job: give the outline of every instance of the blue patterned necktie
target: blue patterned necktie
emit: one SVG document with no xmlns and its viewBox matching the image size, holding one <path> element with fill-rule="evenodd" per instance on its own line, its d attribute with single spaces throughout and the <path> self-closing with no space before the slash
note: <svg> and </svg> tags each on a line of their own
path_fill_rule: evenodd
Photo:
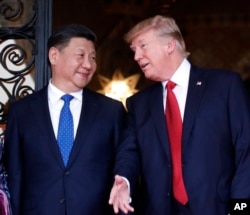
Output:
<svg viewBox="0 0 250 215">
<path fill-rule="evenodd" d="M 66 166 L 68 161 L 70 152 L 73 145 L 74 138 L 73 119 L 70 109 L 70 102 L 73 98 L 74 97 L 68 94 L 66 94 L 60 98 L 63 100 L 64 100 L 64 105 L 62 108 L 60 115 L 58 130 L 58 134 L 57 138 L 58 144 L 60 148 L 62 157 L 64 162 L 65 167 Z"/>
</svg>

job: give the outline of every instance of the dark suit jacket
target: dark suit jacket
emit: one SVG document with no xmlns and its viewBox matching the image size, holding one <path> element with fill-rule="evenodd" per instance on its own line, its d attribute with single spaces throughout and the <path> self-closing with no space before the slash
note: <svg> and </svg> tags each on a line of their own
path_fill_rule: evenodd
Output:
<svg viewBox="0 0 250 215">
<path fill-rule="evenodd" d="M 95 215 L 112 214 L 112 207 L 108 205 L 109 194 L 113 183 L 113 172 L 115 155 L 120 136 L 120 132 L 123 126 L 126 113 L 122 103 L 109 98 L 86 89 L 83 90 L 83 101 L 81 114 L 78 128 L 74 143 L 67 167 L 65 169 L 53 130 L 49 112 L 47 91 L 47 87 L 40 91 L 24 98 L 10 106 L 6 131 L 5 154 L 5 163 L 7 168 L 8 178 L 8 183 L 11 196 L 11 201 L 14 215 Z"/>
<path fill-rule="evenodd" d="M 227 215 L 229 198 L 250 198 L 250 108 L 242 80 L 238 74 L 231 72 L 219 70 L 202 70 L 192 66 L 191 70 L 183 125 L 182 148 L 183 176 L 189 199 L 189 205 L 191 209 L 192 215 Z M 129 127 L 126 131 L 125 136 L 117 157 L 117 163 L 115 172 L 128 178 L 133 189 L 135 177 L 141 169 L 143 191 L 142 196 L 143 200 L 144 214 L 149 215 L 155 214 L 160 215 L 176 215 L 171 212 L 171 162 L 168 135 L 164 116 L 163 99 L 163 89 L 161 83 L 157 83 L 138 93 L 127 100 L 128 116 Z"/>
</svg>

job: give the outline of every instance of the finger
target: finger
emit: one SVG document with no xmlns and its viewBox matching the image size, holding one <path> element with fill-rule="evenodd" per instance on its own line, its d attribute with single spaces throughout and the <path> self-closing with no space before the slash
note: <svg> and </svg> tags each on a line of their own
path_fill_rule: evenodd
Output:
<svg viewBox="0 0 250 215">
<path fill-rule="evenodd" d="M 113 186 L 110 192 L 109 203 L 109 204 L 113 204 L 113 203 L 115 200 L 117 198 L 120 187 L 115 183 L 117 182 L 114 182 Z"/>
<path fill-rule="evenodd" d="M 117 190 L 114 186 L 111 190 L 109 200 L 109 204 L 113 204 L 116 196 L 117 196 Z"/>
<path fill-rule="evenodd" d="M 134 212 L 134 208 L 130 205 L 128 204 L 125 206 L 128 212 Z"/>
<path fill-rule="evenodd" d="M 120 208 L 119 206 L 120 210 L 124 213 L 127 214 L 129 212 L 134 212 L 134 208 L 130 205 L 127 203 L 120 203 L 120 206 L 119 204 Z"/>
<path fill-rule="evenodd" d="M 120 202 L 119 207 L 122 212 L 126 214 L 128 213 L 128 211 L 126 205 L 126 204 Z"/>
<path fill-rule="evenodd" d="M 116 215 L 119 211 L 119 201 L 116 199 L 113 203 L 113 209 Z"/>
<path fill-rule="evenodd" d="M 117 206 L 113 205 L 113 209 L 115 214 L 118 214 L 119 210 L 119 208 Z"/>
</svg>

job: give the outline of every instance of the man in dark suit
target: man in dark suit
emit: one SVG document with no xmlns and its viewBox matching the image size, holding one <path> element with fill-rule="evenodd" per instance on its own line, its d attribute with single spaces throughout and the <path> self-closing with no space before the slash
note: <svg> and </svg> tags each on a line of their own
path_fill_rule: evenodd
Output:
<svg viewBox="0 0 250 215">
<path fill-rule="evenodd" d="M 96 53 L 95 48 L 96 36 L 91 30 L 81 25 L 74 24 L 61 27 L 50 36 L 48 43 L 48 55 L 52 72 L 52 77 L 48 85 L 42 89 L 12 104 L 9 110 L 5 138 L 5 161 L 8 177 L 8 184 L 10 192 L 13 215 L 94 215 L 113 214 L 113 208 L 107 203 L 113 182 L 113 176 L 114 160 L 120 136 L 120 132 L 123 126 L 126 112 L 122 103 L 87 89 L 86 86 L 90 81 L 96 69 Z M 59 117 L 64 101 L 60 98 L 65 94 L 69 94 L 74 97 L 70 102 L 70 110 L 73 117 L 73 132 L 74 136 L 73 145 L 68 159 L 65 164 L 62 158 L 61 151 L 57 142 L 57 137 L 59 125 Z"/>
<path fill-rule="evenodd" d="M 147 78 L 157 82 L 127 99 L 128 119 L 128 127 L 125 132 L 123 141 L 117 155 L 115 171 L 115 182 L 111 191 L 109 203 L 112 204 L 116 213 L 120 210 L 126 213 L 135 210 L 129 203 L 129 185 L 133 193 L 136 178 L 141 174 L 142 197 L 143 215 L 228 215 L 230 199 L 250 199 L 250 107 L 244 85 L 238 73 L 215 69 L 201 69 L 190 64 L 181 32 L 173 19 L 158 15 L 139 23 L 129 31 L 125 38 L 134 52 L 134 58 Z M 172 84 L 176 85 L 172 90 L 177 100 L 180 116 L 182 123 L 181 133 L 172 138 L 173 129 L 177 128 L 177 116 L 175 116 L 173 124 L 168 124 L 168 120 L 174 113 L 167 114 L 171 108 L 169 99 L 173 96 L 170 88 L 165 88 Z M 180 148 L 174 153 L 172 149 L 179 144 Z M 175 145 L 171 144 L 176 137 Z M 128 181 L 124 180 L 121 176 L 126 177 Z"/>
</svg>

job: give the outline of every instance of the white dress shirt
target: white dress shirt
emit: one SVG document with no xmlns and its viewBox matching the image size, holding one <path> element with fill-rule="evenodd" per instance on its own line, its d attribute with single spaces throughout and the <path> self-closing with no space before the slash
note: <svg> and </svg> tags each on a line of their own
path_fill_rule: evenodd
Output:
<svg viewBox="0 0 250 215">
<path fill-rule="evenodd" d="M 190 72 L 191 65 L 187 59 L 184 59 L 183 61 L 172 77 L 171 78 L 171 82 L 172 80 L 175 84 L 176 82 L 176 86 L 173 90 L 174 93 L 178 102 L 179 107 L 181 114 L 182 121 L 183 119 L 186 102 L 188 87 Z M 167 92 L 166 87 L 167 81 L 163 81 L 165 82 L 162 82 L 163 90 L 163 99 L 164 111 L 166 107 L 166 98 Z"/>
<path fill-rule="evenodd" d="M 48 87 L 48 100 L 50 115 L 55 136 L 57 138 L 58 129 L 60 113 L 62 108 L 64 104 L 64 102 L 61 98 L 65 93 L 60 90 L 53 85 L 50 80 Z M 70 105 L 70 109 L 73 117 L 74 127 L 74 137 L 75 137 L 79 122 L 81 112 L 82 104 L 82 89 L 81 91 L 70 93 L 74 98 L 71 100 Z"/>
</svg>

